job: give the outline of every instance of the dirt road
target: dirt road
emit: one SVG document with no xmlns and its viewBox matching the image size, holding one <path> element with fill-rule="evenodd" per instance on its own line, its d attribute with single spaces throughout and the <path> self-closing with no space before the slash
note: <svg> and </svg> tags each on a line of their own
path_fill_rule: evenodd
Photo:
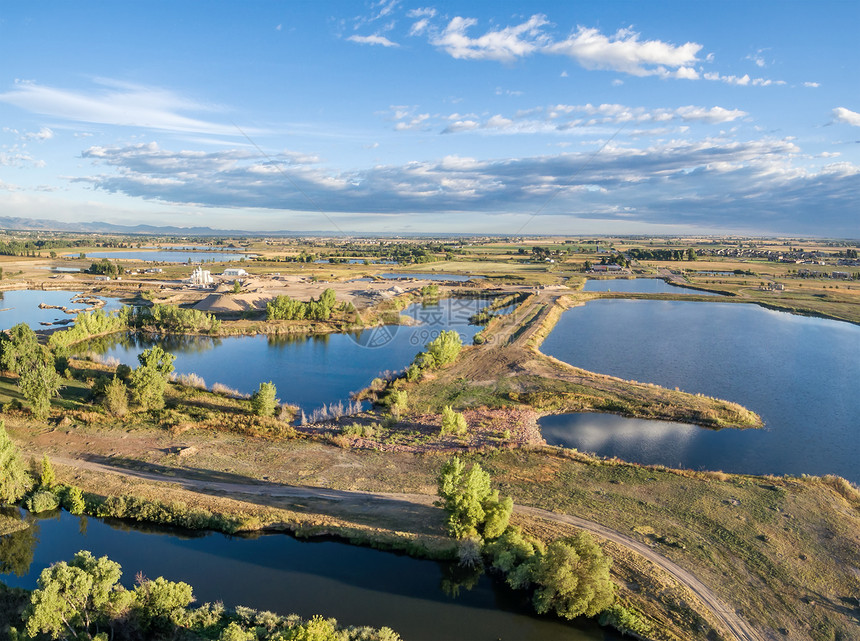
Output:
<svg viewBox="0 0 860 641">
<path fill-rule="evenodd" d="M 389 493 L 379 493 L 339 490 L 315 487 L 289 486 L 270 483 L 231 483 L 205 480 L 181 475 L 178 471 L 169 477 L 148 471 L 115 467 L 91 461 L 58 457 L 53 460 L 57 464 L 107 473 L 118 474 L 150 481 L 172 483 L 190 491 L 225 494 L 239 499 L 243 496 L 264 496 L 276 498 L 315 499 L 357 506 L 370 504 L 400 506 L 407 504 L 425 508 L 432 506 L 435 497 L 423 494 Z M 761 641 L 761 637 L 709 588 L 692 574 L 643 543 L 593 521 L 532 507 L 517 505 L 514 509 L 520 513 L 546 520 L 572 525 L 635 551 L 674 577 L 676 581 L 690 590 L 705 604 L 736 640 L 743 641 Z"/>
</svg>

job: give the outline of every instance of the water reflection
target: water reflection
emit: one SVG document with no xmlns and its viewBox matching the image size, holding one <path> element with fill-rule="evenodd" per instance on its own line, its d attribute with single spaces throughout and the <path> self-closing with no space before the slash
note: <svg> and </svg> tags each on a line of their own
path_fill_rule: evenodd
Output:
<svg viewBox="0 0 860 641">
<path fill-rule="evenodd" d="M 23 518 L 28 525 L 28 527 L 0 537 L 0 574 L 11 574 L 22 578 L 29 573 L 31 564 L 33 563 L 34 553 L 39 541 L 38 537 L 39 529 L 38 521 L 31 515 L 20 517 L 19 509 L 11 508 L 0 508 L 0 514 L 6 517 L 15 518 Z"/>
<path fill-rule="evenodd" d="M 599 300 L 566 311 L 541 348 L 543 352 L 584 369 L 735 401 L 760 414 L 767 429 L 711 431 L 703 428 L 671 427 L 664 423 L 638 430 L 629 423 L 596 427 L 576 428 L 565 437 L 568 445 L 634 461 L 753 474 L 837 474 L 857 483 L 860 479 L 857 456 L 860 451 L 860 432 L 855 428 L 860 411 L 860 325 L 794 315 L 745 304 L 634 300 Z"/>
<path fill-rule="evenodd" d="M 126 523 L 122 525 L 63 513 L 59 519 L 39 520 L 40 538 L 30 557 L 18 564 L 21 574 L 3 573 L 0 580 L 11 586 L 33 589 L 41 570 L 59 560 L 68 560 L 80 549 L 90 550 L 96 557 L 106 555 L 123 566 L 123 583 L 129 585 L 136 573 L 192 584 L 198 604 L 220 600 L 228 607 L 240 605 L 286 614 L 296 613 L 304 617 L 320 614 L 337 618 L 344 625 L 390 626 L 407 639 L 532 639 L 539 641 L 563 638 L 575 641 L 618 639 L 589 621 L 566 622 L 555 618 L 535 616 L 520 594 L 485 576 L 452 565 L 328 541 L 300 541 L 284 535 L 265 535 L 245 538 L 206 533 L 189 538 L 177 536 L 178 532 Z M 85 534 L 80 533 L 80 521 L 89 523 Z"/>
<path fill-rule="evenodd" d="M 630 279 L 617 278 L 613 279 L 589 279 L 584 283 L 583 291 L 590 292 L 608 292 L 641 293 L 649 294 L 654 293 L 685 294 L 713 296 L 721 296 L 722 294 L 685 287 L 671 284 L 661 278 L 640 278 Z"/>
</svg>

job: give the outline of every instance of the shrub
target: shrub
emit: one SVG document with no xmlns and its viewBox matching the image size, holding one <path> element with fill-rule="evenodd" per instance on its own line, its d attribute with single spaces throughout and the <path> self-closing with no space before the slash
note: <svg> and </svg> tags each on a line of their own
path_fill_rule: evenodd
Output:
<svg viewBox="0 0 860 641">
<path fill-rule="evenodd" d="M 441 435 L 449 434 L 462 435 L 466 433 L 467 429 L 467 424 L 464 415 L 460 413 L 454 412 L 451 406 L 444 406 L 442 414 L 441 431 Z"/>
<path fill-rule="evenodd" d="M 250 399 L 252 408 L 255 414 L 259 416 L 273 416 L 278 402 L 276 398 L 277 391 L 275 386 L 271 381 L 260 383 L 258 390 L 254 392 Z"/>
<path fill-rule="evenodd" d="M 386 396 L 386 403 L 394 417 L 398 418 L 408 409 L 408 396 L 406 390 L 393 390 Z"/>
<path fill-rule="evenodd" d="M 75 486 L 67 486 L 63 494 L 62 505 L 66 510 L 72 514 L 78 515 L 83 514 L 86 510 L 86 504 L 84 499 L 82 490 Z"/>
<path fill-rule="evenodd" d="M 456 330 L 447 330 L 441 332 L 437 338 L 426 345 L 427 353 L 434 358 L 436 367 L 440 367 L 446 365 L 455 361 L 462 347 L 462 340 L 459 334 Z"/>
<path fill-rule="evenodd" d="M 54 510 L 59 507 L 59 502 L 56 495 L 52 491 L 46 490 L 39 490 L 27 498 L 25 502 L 25 506 L 30 512 L 37 513 Z"/>
<path fill-rule="evenodd" d="M 616 604 L 603 611 L 600 615 L 599 621 L 600 625 L 613 627 L 624 634 L 632 633 L 642 636 L 648 635 L 651 631 L 652 627 L 642 615 L 633 609 L 629 609 L 619 604 Z"/>
<path fill-rule="evenodd" d="M 128 391 L 126 386 L 121 379 L 115 376 L 104 388 L 104 397 L 102 403 L 103 407 L 110 413 L 118 417 L 124 416 L 128 410 Z"/>
<path fill-rule="evenodd" d="M 46 490 L 52 490 L 56 483 L 56 477 L 55 472 L 47 454 L 44 454 L 42 459 L 40 481 L 40 488 Z"/>
</svg>

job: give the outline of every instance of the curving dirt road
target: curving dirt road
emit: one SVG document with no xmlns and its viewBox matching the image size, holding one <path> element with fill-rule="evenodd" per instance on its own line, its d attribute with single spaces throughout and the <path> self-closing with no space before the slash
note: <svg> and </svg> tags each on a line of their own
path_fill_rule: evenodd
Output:
<svg viewBox="0 0 860 641">
<path fill-rule="evenodd" d="M 167 477 L 161 474 L 140 470 L 121 468 L 82 459 L 54 458 L 56 464 L 108 473 L 118 474 L 150 481 L 173 483 L 191 491 L 220 492 L 238 497 L 244 495 L 302 499 L 316 499 L 353 505 L 407 503 L 423 507 L 431 507 L 435 497 L 423 494 L 385 493 L 340 490 L 314 487 L 290 486 L 263 482 L 255 483 L 231 483 L 200 479 L 176 475 Z M 532 507 L 517 505 L 515 511 L 537 518 L 572 525 L 635 551 L 674 577 L 677 582 L 685 586 L 697 596 L 732 635 L 738 641 L 763 641 L 751 627 L 726 605 L 720 597 L 692 574 L 643 543 L 593 521 Z"/>
</svg>

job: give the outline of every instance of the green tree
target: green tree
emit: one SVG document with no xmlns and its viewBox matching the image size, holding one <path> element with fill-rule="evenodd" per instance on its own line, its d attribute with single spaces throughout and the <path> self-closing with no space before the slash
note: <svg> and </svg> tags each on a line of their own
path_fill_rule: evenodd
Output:
<svg viewBox="0 0 860 641">
<path fill-rule="evenodd" d="M 131 602 L 132 595 L 118 584 L 121 574 L 120 565 L 106 557 L 96 559 L 90 552 L 82 551 L 76 554 L 70 562 L 59 562 L 43 570 L 24 616 L 28 635 L 34 637 L 41 633 L 47 634 L 50 638 L 93 639 L 92 629 L 103 625 L 112 628 L 114 619 L 126 612 Z"/>
<path fill-rule="evenodd" d="M 0 364 L 7 370 L 19 374 L 29 368 L 42 359 L 43 348 L 39 344 L 35 332 L 25 323 L 20 323 L 4 333 L 0 333 Z"/>
<path fill-rule="evenodd" d="M 456 330 L 446 330 L 441 332 L 438 337 L 426 345 L 427 354 L 433 357 L 436 367 L 440 367 L 455 361 L 462 347 L 462 340 L 459 334 Z"/>
<path fill-rule="evenodd" d="M 467 423 L 463 414 L 455 412 L 451 406 L 444 406 L 442 414 L 441 431 L 441 435 L 449 434 L 462 435 L 466 433 L 467 429 Z"/>
<path fill-rule="evenodd" d="M 320 296 L 319 301 L 321 303 L 330 310 L 334 308 L 336 303 L 336 293 L 334 289 L 330 288 L 326 288 Z"/>
<path fill-rule="evenodd" d="M 251 405 L 255 414 L 259 416 L 273 416 L 279 402 L 276 397 L 277 392 L 276 387 L 271 381 L 260 383 L 258 388 L 251 397 Z"/>
<path fill-rule="evenodd" d="M 76 486 L 68 486 L 62 501 L 63 507 L 72 514 L 77 515 L 83 514 L 86 508 L 86 504 L 84 499 L 82 490 Z"/>
<path fill-rule="evenodd" d="M 17 503 L 32 487 L 32 481 L 21 458 L 17 448 L 8 436 L 4 422 L 0 420 L 0 503 L 5 504 Z"/>
<path fill-rule="evenodd" d="M 120 378 L 115 376 L 105 387 L 102 404 L 107 411 L 116 416 L 121 417 L 127 413 L 128 409 L 128 391 L 126 386 Z"/>
<path fill-rule="evenodd" d="M 481 535 L 488 539 L 496 538 L 502 534 L 507 526 L 513 507 L 513 503 L 509 496 L 501 500 L 498 491 L 490 488 L 490 476 L 475 462 L 467 473 L 464 462 L 458 457 L 453 457 L 443 465 L 437 478 L 437 490 L 441 500 L 436 503 L 448 513 L 447 525 L 448 533 L 457 538 L 464 538 Z"/>
<path fill-rule="evenodd" d="M 50 414 L 51 398 L 58 396 L 61 385 L 61 379 L 55 368 L 53 361 L 46 352 L 42 352 L 42 358 L 33 363 L 30 367 L 20 372 L 18 381 L 18 385 L 24 398 L 29 402 L 33 415 L 40 420 L 45 418 Z"/>
<path fill-rule="evenodd" d="M 160 409 L 164 406 L 164 395 L 169 375 L 173 370 L 174 355 L 163 350 L 160 346 L 156 345 L 140 354 L 138 358 L 140 366 L 133 371 L 131 377 L 131 382 L 134 400 L 143 410 Z"/>
<path fill-rule="evenodd" d="M 55 472 L 46 452 L 43 456 L 41 465 L 40 486 L 43 489 L 48 490 L 52 490 L 56 483 L 56 477 Z"/>
<path fill-rule="evenodd" d="M 140 628 L 144 630 L 166 631 L 175 626 L 182 618 L 188 605 L 194 600 L 192 588 L 189 584 L 182 582 L 173 582 L 159 577 L 153 580 L 141 578 L 133 593 L 133 608 Z"/>
<path fill-rule="evenodd" d="M 537 587 L 534 594 L 533 601 L 536 611 L 542 614 L 552 610 L 564 618 L 571 619 L 580 616 L 594 617 L 615 602 L 616 587 L 610 577 L 611 558 L 605 556 L 600 548 L 589 533 L 581 531 L 572 537 L 555 541 L 549 544 L 544 554 L 537 556 L 532 571 L 532 581 Z"/>
<path fill-rule="evenodd" d="M 404 390 L 391 390 L 386 398 L 386 402 L 392 414 L 395 418 L 399 418 L 408 408 L 408 393 Z"/>
</svg>

